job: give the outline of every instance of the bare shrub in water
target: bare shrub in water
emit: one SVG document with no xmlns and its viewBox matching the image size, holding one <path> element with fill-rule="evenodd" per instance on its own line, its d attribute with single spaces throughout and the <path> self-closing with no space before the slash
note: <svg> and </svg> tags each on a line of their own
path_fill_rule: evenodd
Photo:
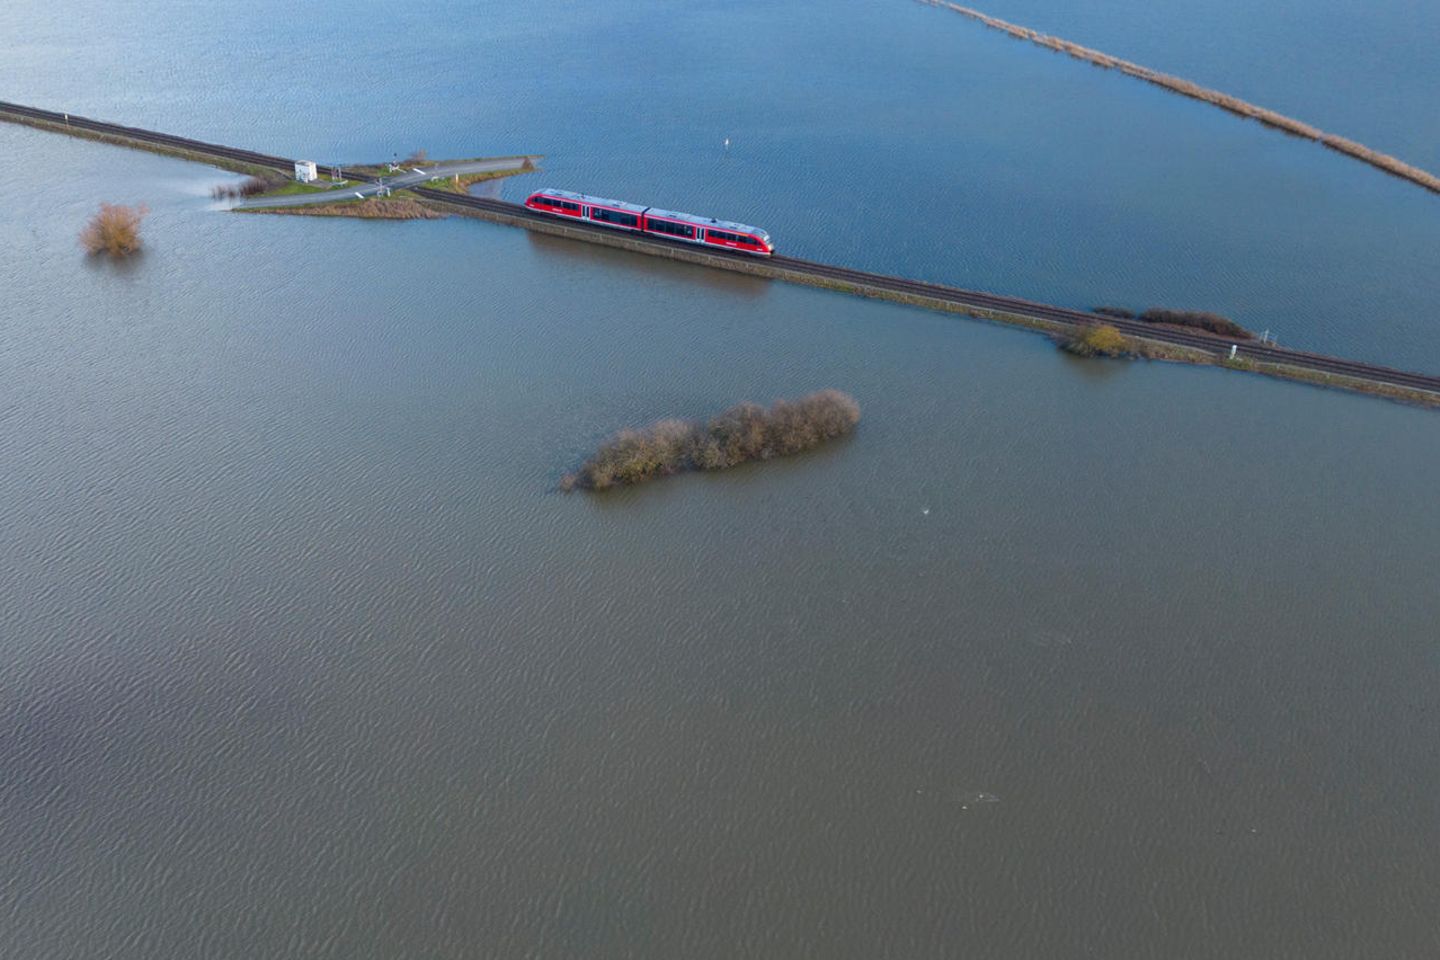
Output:
<svg viewBox="0 0 1440 960">
<path fill-rule="evenodd" d="M 686 470 L 721 470 L 747 462 L 798 453 L 850 432 L 860 420 L 860 407 L 854 399 L 837 390 L 826 390 L 792 401 L 778 401 L 768 409 L 753 403 L 742 403 L 702 423 L 669 419 L 642 430 L 624 430 L 607 440 L 576 472 L 565 476 L 560 483 L 563 490 L 583 489 L 596 491 L 644 482 Z"/>
<path fill-rule="evenodd" d="M 140 226 L 148 211 L 144 206 L 132 207 L 102 203 L 99 210 L 88 222 L 80 234 L 80 242 L 91 255 L 103 253 L 119 258 L 134 254 L 141 249 Z"/>
<path fill-rule="evenodd" d="M 255 176 L 251 176 L 237 184 L 232 183 L 216 185 L 211 189 L 211 196 L 215 199 L 232 199 L 253 197 L 267 192 L 273 185 L 266 180 Z"/>
<path fill-rule="evenodd" d="M 1085 357 L 1121 357 L 1131 354 L 1131 344 L 1115 327 L 1105 324 L 1085 327 L 1062 345 L 1063 349 L 1072 354 Z"/>
</svg>

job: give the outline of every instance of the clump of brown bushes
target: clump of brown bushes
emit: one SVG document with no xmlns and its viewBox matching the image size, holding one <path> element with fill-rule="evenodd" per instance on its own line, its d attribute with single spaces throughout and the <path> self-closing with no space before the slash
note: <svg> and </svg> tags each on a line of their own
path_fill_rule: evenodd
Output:
<svg viewBox="0 0 1440 960">
<path fill-rule="evenodd" d="M 1086 327 L 1078 331 L 1061 345 L 1062 349 L 1077 356 L 1088 357 L 1120 357 L 1129 356 L 1134 353 L 1130 341 L 1112 326 L 1105 323 Z"/>
<path fill-rule="evenodd" d="M 1199 328 L 1228 338 L 1245 339 L 1254 339 L 1254 334 L 1239 324 L 1228 318 L 1214 313 L 1195 311 L 1182 311 L 1157 308 L 1150 308 L 1139 314 L 1138 319 L 1148 323 L 1173 325 Z"/>
<path fill-rule="evenodd" d="M 720 470 L 748 462 L 798 453 L 851 432 L 860 419 L 860 406 L 851 396 L 833 389 L 817 392 L 793 401 L 778 400 L 768 408 L 752 403 L 741 403 L 704 422 L 667 419 L 641 430 L 624 430 L 607 440 L 577 471 L 562 478 L 561 487 L 567 491 L 578 489 L 601 491 L 616 486 L 633 485 L 688 470 Z"/>
<path fill-rule="evenodd" d="M 141 250 L 140 224 L 149 211 L 144 205 L 132 207 L 121 205 L 102 203 L 99 210 L 87 223 L 81 232 L 79 239 L 82 246 L 92 255 L 104 253 L 117 258 L 128 256 Z"/>
<path fill-rule="evenodd" d="M 1151 308 L 1137 314 L 1127 309 L 1113 306 L 1099 306 L 1091 309 L 1092 313 L 1102 316 L 1125 320 L 1137 319 L 1149 323 L 1189 327 L 1205 330 L 1230 339 L 1255 339 L 1255 334 L 1229 318 L 1211 312 L 1174 310 L 1161 308 Z"/>
<path fill-rule="evenodd" d="M 215 199 L 229 199 L 248 198 L 262 194 L 271 189 L 273 185 L 268 181 L 259 177 L 251 176 L 237 184 L 233 183 L 216 185 L 211 189 L 211 196 Z"/>
</svg>

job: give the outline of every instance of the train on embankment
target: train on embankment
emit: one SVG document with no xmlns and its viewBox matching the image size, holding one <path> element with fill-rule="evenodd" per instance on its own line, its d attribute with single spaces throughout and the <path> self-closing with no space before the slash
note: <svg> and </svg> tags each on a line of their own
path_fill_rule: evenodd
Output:
<svg viewBox="0 0 1440 960">
<path fill-rule="evenodd" d="M 709 266 L 957 312 L 1049 330 L 1079 330 L 1102 322 L 1116 327 L 1124 335 L 1188 349 L 1196 356 L 1273 376 L 1370 393 L 1440 407 L 1440 376 L 1398 370 L 1372 363 L 1305 352 L 1263 342 L 1246 342 L 1234 353 L 1235 344 L 1214 334 L 1110 317 L 1035 301 L 873 273 L 774 254 L 768 235 L 754 228 L 700 218 L 669 218 L 653 208 L 637 207 L 639 213 L 697 228 L 696 237 L 685 237 L 686 245 L 670 243 L 675 237 L 663 229 L 639 230 L 640 222 L 625 228 L 569 210 L 561 216 L 552 205 L 520 204 L 417 186 L 412 191 L 432 204 L 496 222 L 604 243 L 609 232 L 629 235 L 622 245 L 639 252 L 704 262 Z M 0 101 L 0 119 L 74 136 L 88 137 L 192 159 L 207 159 L 242 171 L 254 167 L 292 172 L 295 160 L 52 111 Z M 744 250 L 738 242 L 704 244 L 697 231 L 713 226 L 725 233 L 748 233 L 757 242 L 742 256 L 711 256 Z M 350 173 L 352 180 L 373 181 L 370 174 Z M 540 191 L 547 196 L 566 199 L 559 191 Z"/>
<path fill-rule="evenodd" d="M 548 188 L 533 192 L 524 202 L 524 206 L 535 211 L 559 217 L 583 220 L 602 226 L 639 233 L 645 233 L 681 242 L 730 250 L 758 256 L 772 256 L 775 248 L 769 234 L 758 227 L 644 206 L 632 203 Z"/>
</svg>

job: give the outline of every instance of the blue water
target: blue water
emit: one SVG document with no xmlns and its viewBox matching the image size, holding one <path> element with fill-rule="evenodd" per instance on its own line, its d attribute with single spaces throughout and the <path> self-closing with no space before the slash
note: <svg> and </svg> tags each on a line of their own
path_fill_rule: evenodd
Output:
<svg viewBox="0 0 1440 960">
<path fill-rule="evenodd" d="M 0 124 L 0 531 L 0 958 L 65 959 L 535 957 L 1423 958 L 1439 952 L 1439 684 L 1440 430 L 1435 413 L 1216 369 L 1075 361 L 1035 334 L 460 220 L 391 223 L 224 214 L 207 195 L 228 173 Z M 0 6 L 0 96 L 318 160 L 545 152 L 544 172 L 502 185 L 510 197 L 546 182 L 760 222 L 791 252 L 1066 302 L 1166 303 L 1223 309 L 1290 342 L 1437 370 L 1434 197 L 1337 156 L 909 2 L 310 6 Z M 1197 79 L 1244 78 L 1240 94 L 1386 146 L 1435 124 L 1425 109 L 1395 125 L 1363 101 L 1375 62 L 1343 61 L 1331 22 L 1274 6 L 1079 10 L 1053 5 L 995 11 Z M 558 494 L 560 475 L 617 427 L 832 386 L 852 392 L 865 411 L 855 436 L 808 456 L 596 498 Z M 100 200 L 149 204 L 144 255 L 120 265 L 84 258 L 74 237 Z M 1334 68 L 1307 85 L 1253 52 L 1267 30 Z M 1364 15 L 1402 53 L 1423 10 L 1397 5 Z M 1218 45 L 1190 16 L 1244 31 L 1249 46 Z M 1433 85 L 1435 64 L 1413 55 L 1403 79 Z"/>
<path fill-rule="evenodd" d="M 195 5 L 94 5 L 54 19 L 19 3 L 0 13 L 0 29 L 11 38 L 0 82 L 9 98 L 323 161 L 389 158 L 423 145 L 434 156 L 543 151 L 547 183 L 759 223 L 793 254 L 1076 305 L 1174 306 L 1215 310 L 1276 334 L 1282 343 L 1421 369 L 1440 369 L 1433 305 L 1440 297 L 1440 198 L 1339 155 L 1134 81 L 1008 39 L 947 11 L 912 2 L 852 2 L 530 4 L 524 12 L 475 9 L 466 4 L 311 6 L 298 23 L 291 5 L 261 2 L 236 17 Z M 1440 59 L 1423 55 L 1437 15 L 1405 4 L 1357 12 L 1345 4 L 1232 5 L 1197 14 L 1192 6 L 1127 4 L 1092 13 L 1055 3 L 1011 4 L 993 11 L 1234 92 L 1440 169 L 1440 123 L 1422 100 L 1440 81 Z M 1386 57 L 1353 55 L 1354 44 L 1383 44 Z"/>
</svg>

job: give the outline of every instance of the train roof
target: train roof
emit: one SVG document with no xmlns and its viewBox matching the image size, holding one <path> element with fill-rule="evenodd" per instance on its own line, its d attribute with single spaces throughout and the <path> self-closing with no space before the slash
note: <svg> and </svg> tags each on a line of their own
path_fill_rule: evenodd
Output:
<svg viewBox="0 0 1440 960">
<path fill-rule="evenodd" d="M 643 206 L 623 201 L 581 194 L 568 191 L 548 188 L 535 192 L 547 195 L 583 203 L 602 206 L 639 214 L 643 213 L 647 208 Z"/>
<path fill-rule="evenodd" d="M 701 217 L 685 213 L 664 210 L 656 208 L 649 208 L 648 215 L 666 219 L 674 220 L 702 227 L 713 227 L 718 229 L 755 234 L 767 240 L 769 235 L 757 227 L 730 221 Z"/>
</svg>

